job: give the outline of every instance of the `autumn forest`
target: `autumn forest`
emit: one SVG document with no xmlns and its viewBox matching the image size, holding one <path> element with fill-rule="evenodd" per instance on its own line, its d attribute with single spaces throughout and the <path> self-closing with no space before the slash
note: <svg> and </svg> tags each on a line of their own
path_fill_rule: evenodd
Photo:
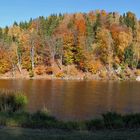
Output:
<svg viewBox="0 0 140 140">
<path fill-rule="evenodd" d="M 39 17 L 35 19 L 31 19 L 27 22 L 28 21 L 17 23 L 16 21 L 11 27 L 0 28 L 0 77 L 19 77 L 27 77 L 31 78 L 34 77 L 38 77 L 71 78 L 75 78 L 73 77 L 84 79 L 88 78 L 97 79 L 132 79 L 140 75 L 140 70 L 139 72 L 140 64 L 140 22 L 137 18 L 134 13 L 128 12 L 122 15 L 116 12 L 109 13 L 104 10 L 100 11 L 92 11 L 88 13 L 62 14 L 53 14 L 47 17 Z"/>
</svg>

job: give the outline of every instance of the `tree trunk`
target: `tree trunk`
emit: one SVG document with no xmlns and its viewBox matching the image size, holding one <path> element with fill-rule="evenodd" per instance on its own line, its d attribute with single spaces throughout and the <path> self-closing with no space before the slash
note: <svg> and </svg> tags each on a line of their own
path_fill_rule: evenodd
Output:
<svg viewBox="0 0 140 140">
<path fill-rule="evenodd" d="M 18 50 L 16 50 L 17 58 L 18 61 L 17 66 L 20 73 L 22 72 L 21 63 L 21 56 L 18 52 Z M 18 48 L 17 47 L 17 49 L 18 49 Z"/>
<path fill-rule="evenodd" d="M 32 44 L 30 52 L 31 58 L 31 62 L 32 70 L 33 70 L 35 66 L 34 61 L 34 53 L 35 55 L 34 50 L 34 43 L 32 41 Z"/>
</svg>

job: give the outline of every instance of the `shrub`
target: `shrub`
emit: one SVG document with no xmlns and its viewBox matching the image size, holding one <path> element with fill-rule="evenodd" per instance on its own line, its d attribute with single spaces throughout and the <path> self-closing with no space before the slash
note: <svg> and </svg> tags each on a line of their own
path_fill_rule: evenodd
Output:
<svg viewBox="0 0 140 140">
<path fill-rule="evenodd" d="M 140 114 L 131 114 L 122 116 L 119 114 L 110 112 L 105 114 L 103 114 L 103 118 L 95 119 L 87 121 L 80 122 L 78 121 L 74 122 L 76 121 L 67 122 L 59 121 L 55 118 L 51 116 L 46 112 L 40 111 L 37 112 L 32 114 L 27 112 L 21 111 L 15 112 L 11 112 L 5 111 L 7 112 L 0 112 L 0 125 L 3 126 L 22 127 L 30 128 L 53 129 L 62 129 L 70 131 L 75 130 L 89 130 L 91 131 L 95 130 L 108 129 L 112 129 L 133 128 L 140 128 Z"/>
<path fill-rule="evenodd" d="M 125 72 L 125 76 L 129 77 L 133 74 L 132 73 L 130 69 L 125 69 L 124 72 Z"/>
<path fill-rule="evenodd" d="M 45 72 L 45 67 L 43 66 L 38 66 L 37 68 L 36 66 L 35 73 L 38 75 L 43 75 Z"/>
<path fill-rule="evenodd" d="M 33 70 L 30 70 L 29 73 L 29 77 L 32 78 L 34 77 L 34 73 Z"/>
<path fill-rule="evenodd" d="M 104 122 L 102 119 L 93 119 L 95 120 L 87 121 L 86 125 L 88 130 L 96 130 L 103 129 L 105 127 Z"/>
<path fill-rule="evenodd" d="M 69 70 L 69 75 L 74 76 L 76 76 L 78 74 L 78 70 L 79 69 L 75 68 L 75 66 L 71 66 Z"/>
<path fill-rule="evenodd" d="M 125 79 L 125 75 L 122 71 L 119 75 L 119 79 L 120 77 L 122 81 L 123 80 Z"/>
<path fill-rule="evenodd" d="M 24 123 L 25 124 L 27 124 L 29 121 L 30 116 L 29 113 L 27 113 L 23 111 L 18 111 L 20 112 L 0 112 L 0 125 L 4 126 L 19 127 L 25 127 Z"/>
<path fill-rule="evenodd" d="M 123 128 L 124 126 L 124 124 L 122 116 L 119 114 L 111 112 L 109 112 L 107 113 L 102 115 L 103 117 L 103 118 L 106 128 L 112 129 L 113 128 Z"/>
<path fill-rule="evenodd" d="M 140 127 L 140 114 L 129 114 L 124 116 L 123 115 L 123 120 L 125 124 L 125 127 L 130 128 L 136 128 Z"/>
<path fill-rule="evenodd" d="M 27 98 L 24 94 L 24 93 L 17 91 L 19 92 L 11 91 L 1 90 L 0 93 L 0 111 L 17 112 L 15 111 L 23 110 L 25 107 L 27 103 Z"/>
<path fill-rule="evenodd" d="M 46 74 L 50 75 L 54 74 L 53 73 L 52 67 L 47 67 L 45 70 Z"/>
<path fill-rule="evenodd" d="M 41 121 L 56 121 L 55 117 L 50 116 L 48 113 L 49 112 L 39 111 L 33 114 L 32 115 L 32 120 Z"/>
<path fill-rule="evenodd" d="M 56 77 L 59 78 L 64 78 L 65 76 L 66 75 L 62 72 L 60 72 L 56 74 Z"/>
<path fill-rule="evenodd" d="M 90 62 L 89 63 L 88 61 L 87 66 L 88 71 L 92 73 L 92 74 L 96 74 L 101 68 L 102 67 L 100 61 L 96 60 L 98 61 Z"/>
<path fill-rule="evenodd" d="M 70 130 L 81 130 L 80 123 L 78 122 L 62 122 L 60 123 L 64 125 L 61 126 L 61 129 Z"/>
<path fill-rule="evenodd" d="M 37 112 L 32 114 L 29 114 L 29 116 L 28 121 L 24 121 L 26 122 L 22 125 L 25 127 L 34 128 L 57 128 L 57 122 L 58 122 L 55 117 L 51 116 L 46 112 L 40 111 Z"/>
<path fill-rule="evenodd" d="M 16 92 L 14 99 L 15 105 L 14 111 L 15 109 L 15 111 L 19 110 L 24 109 L 27 103 L 27 97 L 25 95 L 24 96 L 22 92 Z"/>
<path fill-rule="evenodd" d="M 99 75 L 102 79 L 103 77 L 103 79 L 107 77 L 107 72 L 105 71 L 101 71 Z"/>
<path fill-rule="evenodd" d="M 136 70 L 135 73 L 136 76 L 140 76 L 140 70 Z"/>
</svg>

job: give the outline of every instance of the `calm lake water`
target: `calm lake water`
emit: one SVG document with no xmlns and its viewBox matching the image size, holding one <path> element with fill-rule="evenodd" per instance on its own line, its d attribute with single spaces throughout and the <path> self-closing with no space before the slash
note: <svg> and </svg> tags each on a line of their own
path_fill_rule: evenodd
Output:
<svg viewBox="0 0 140 140">
<path fill-rule="evenodd" d="M 59 119 L 66 120 L 77 120 L 90 119 L 98 116 L 105 112 L 110 111 L 114 111 L 120 113 L 129 113 L 140 112 L 140 82 L 112 82 L 90 81 L 75 81 L 55 80 L 51 80 L 53 81 L 47 80 L 0 80 L 0 89 L 5 89 L 20 90 L 24 91 L 27 95 L 29 101 L 27 109 L 32 112 L 39 110 L 43 108 L 47 108 L 51 114 L 55 116 Z"/>
</svg>

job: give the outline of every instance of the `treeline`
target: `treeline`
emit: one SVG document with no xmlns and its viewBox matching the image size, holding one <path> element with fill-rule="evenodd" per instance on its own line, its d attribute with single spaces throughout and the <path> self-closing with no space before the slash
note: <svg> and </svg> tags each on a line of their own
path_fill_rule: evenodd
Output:
<svg viewBox="0 0 140 140">
<path fill-rule="evenodd" d="M 22 70 L 25 69 L 30 72 L 30 76 L 34 76 L 34 74 L 42 75 L 43 74 L 56 74 L 55 69 L 57 69 L 57 74 L 61 72 L 60 77 L 68 73 L 70 67 L 73 66 L 77 69 L 77 71 L 94 74 L 104 72 L 102 75 L 106 72 L 107 73 L 114 74 L 114 72 L 118 72 L 120 77 L 122 76 L 120 73 L 127 69 L 130 70 L 137 70 L 140 66 L 140 23 L 135 14 L 131 12 L 121 15 L 115 12 L 111 13 L 107 13 L 107 12 L 103 10 L 101 11 L 92 11 L 88 13 L 62 14 L 56 15 L 54 14 L 48 17 L 39 17 L 36 19 L 32 19 L 28 22 L 22 22 L 18 23 L 16 22 L 10 27 L 0 28 L 0 74 L 4 74 L 8 72 L 12 72 L 13 74 L 17 70 L 22 73 Z"/>
</svg>

